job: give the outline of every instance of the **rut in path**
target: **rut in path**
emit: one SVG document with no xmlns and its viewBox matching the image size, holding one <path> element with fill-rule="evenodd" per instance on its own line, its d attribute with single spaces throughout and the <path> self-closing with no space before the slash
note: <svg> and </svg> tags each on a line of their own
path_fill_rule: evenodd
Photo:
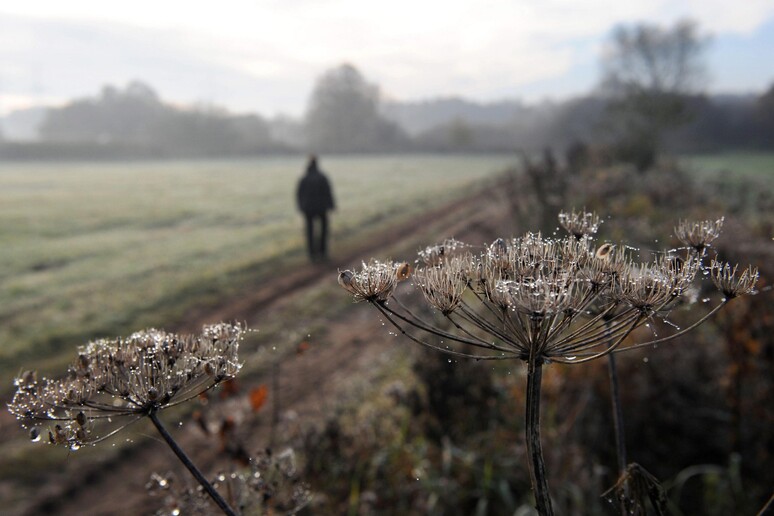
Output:
<svg viewBox="0 0 774 516">
<path fill-rule="evenodd" d="M 259 328 L 262 321 L 282 316 L 283 307 L 308 290 L 324 282 L 334 282 L 337 268 L 349 267 L 372 256 L 385 257 L 397 245 L 417 239 L 427 227 L 424 221 L 433 221 L 439 232 L 437 240 L 452 236 L 474 243 L 490 242 L 507 214 L 500 204 L 492 202 L 493 192 L 487 190 L 430 211 L 419 218 L 370 237 L 356 252 L 337 259 L 335 263 L 311 265 L 255 286 L 247 286 L 243 294 L 225 302 L 214 311 L 191 313 L 176 326 L 178 332 L 198 331 L 203 323 L 221 320 L 243 320 Z M 354 305 L 347 312 L 325 322 L 326 332 L 309 352 L 283 358 L 281 365 L 281 403 L 283 411 L 290 411 L 298 417 L 298 424 L 322 421 L 340 393 L 346 390 L 353 378 L 366 376 L 383 354 L 393 352 L 407 343 L 387 338 L 385 330 L 367 307 Z M 161 500 L 148 497 L 144 485 L 152 472 L 180 471 L 178 478 L 183 476 L 170 452 L 163 443 L 138 437 L 136 443 L 109 460 L 93 464 L 79 463 L 78 453 L 67 459 L 69 472 L 66 478 L 46 484 L 19 514 L 146 514 L 158 508 Z M 213 474 L 219 467 L 227 471 L 231 466 L 223 458 L 212 438 L 206 436 L 192 423 L 172 430 L 174 435 L 201 468 Z M 253 427 L 245 444 L 248 450 L 262 449 L 269 440 L 269 417 L 264 417 Z M 153 437 L 151 428 L 143 426 L 141 431 Z M 247 381 L 259 383 L 257 378 L 251 378 Z"/>
</svg>

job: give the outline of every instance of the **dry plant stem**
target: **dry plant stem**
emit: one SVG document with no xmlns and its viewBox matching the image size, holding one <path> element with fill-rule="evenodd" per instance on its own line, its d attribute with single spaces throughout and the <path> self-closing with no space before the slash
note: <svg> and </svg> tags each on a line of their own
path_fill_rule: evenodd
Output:
<svg viewBox="0 0 774 516">
<path fill-rule="evenodd" d="M 618 479 L 622 478 L 625 473 L 627 465 L 627 457 L 625 439 L 625 433 L 623 425 L 623 414 L 621 401 L 615 355 L 612 353 L 608 355 L 608 366 L 611 394 L 611 398 L 613 421 L 618 468 Z M 620 506 L 621 514 L 626 514 L 627 512 L 625 500 L 620 500 Z M 624 488 L 625 497 L 628 497 L 628 487 L 625 483 Z M 614 343 L 610 341 L 610 347 Z"/>
<path fill-rule="evenodd" d="M 623 412 L 620 398 L 620 394 L 615 354 L 612 353 L 608 355 L 608 365 L 611 394 L 612 410 L 618 465 L 618 472 L 619 476 L 625 472 L 627 464 L 627 457 L 625 439 L 625 432 L 623 424 Z M 610 342 L 611 347 L 614 342 Z"/>
<path fill-rule="evenodd" d="M 156 411 L 150 411 L 148 415 L 156 428 L 175 454 L 191 473 L 223 512 L 228 516 L 237 516 L 233 510 L 193 463 L 168 432 L 159 419 Z"/>
<path fill-rule="evenodd" d="M 553 516 L 553 511 L 548 487 L 540 437 L 540 394 L 542 375 L 542 362 L 534 352 L 530 353 L 528 364 L 527 389 L 526 396 L 526 441 L 529 458 L 529 468 L 531 481 L 536 503 L 536 509 L 541 516 Z"/>
<path fill-rule="evenodd" d="M 757 513 L 757 516 L 765 516 L 771 514 L 774 509 L 774 494 L 772 494 L 772 495 L 761 510 Z"/>
<path fill-rule="evenodd" d="M 609 375 L 610 381 L 612 407 L 616 446 L 618 465 L 618 473 L 621 474 L 626 470 L 627 458 L 625 442 L 625 434 L 623 424 L 623 413 L 620 398 L 619 385 L 615 357 L 614 353 L 608 356 Z"/>
</svg>

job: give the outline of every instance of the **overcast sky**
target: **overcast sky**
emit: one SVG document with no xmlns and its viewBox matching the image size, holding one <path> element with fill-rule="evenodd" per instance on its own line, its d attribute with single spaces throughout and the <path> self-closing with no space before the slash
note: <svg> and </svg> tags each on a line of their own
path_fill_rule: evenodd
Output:
<svg viewBox="0 0 774 516">
<path fill-rule="evenodd" d="M 352 63 L 389 98 L 406 101 L 445 96 L 460 96 L 483 102 L 507 98 L 534 101 L 563 98 L 588 92 L 598 81 L 600 56 L 614 26 L 645 21 L 669 26 L 683 17 L 697 20 L 701 31 L 714 37 L 707 53 L 710 92 L 760 92 L 774 82 L 774 0 L 617 0 L 429 0 L 222 0 L 218 1 L 138 0 L 122 2 L 99 0 L 26 0 L 0 4 L 0 113 L 38 103 L 58 104 L 75 97 L 94 96 L 104 84 L 123 86 L 131 80 L 141 80 L 152 86 L 164 100 L 181 104 L 214 103 L 235 112 L 301 115 L 317 76 L 342 62 Z"/>
</svg>

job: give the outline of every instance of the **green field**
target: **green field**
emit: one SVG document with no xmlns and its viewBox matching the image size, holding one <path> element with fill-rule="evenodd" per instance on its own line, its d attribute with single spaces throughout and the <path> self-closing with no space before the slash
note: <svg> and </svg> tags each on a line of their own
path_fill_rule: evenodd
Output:
<svg viewBox="0 0 774 516">
<path fill-rule="evenodd" d="M 10 386 L 11 377 L 23 366 L 51 369 L 70 357 L 76 345 L 91 337 L 123 334 L 145 326 L 173 325 L 178 317 L 193 306 L 211 303 L 238 290 L 239 284 L 305 264 L 300 217 L 295 210 L 294 187 L 304 167 L 304 159 L 287 157 L 232 161 L 34 164 L 0 163 L 0 372 L 4 393 Z M 322 159 L 321 165 L 333 182 L 338 207 L 332 218 L 332 254 L 354 245 L 371 232 L 454 197 L 507 167 L 513 158 L 505 156 L 373 156 Z"/>
<path fill-rule="evenodd" d="M 705 155 L 687 156 L 683 160 L 699 179 L 723 182 L 750 182 L 764 184 L 770 187 L 774 179 L 774 156 L 770 153 L 722 153 Z"/>
</svg>

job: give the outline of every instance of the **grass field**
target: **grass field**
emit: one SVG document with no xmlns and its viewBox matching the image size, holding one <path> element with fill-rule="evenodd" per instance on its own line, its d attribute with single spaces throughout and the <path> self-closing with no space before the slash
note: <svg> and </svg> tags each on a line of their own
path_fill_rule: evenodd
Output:
<svg viewBox="0 0 774 516">
<path fill-rule="evenodd" d="M 723 153 L 704 155 L 688 156 L 683 159 L 699 178 L 713 181 L 736 182 L 751 182 L 764 184 L 770 187 L 774 179 L 774 155 L 770 153 Z"/>
<path fill-rule="evenodd" d="M 35 164 L 0 164 L 0 373 L 3 393 L 10 387 L 12 377 L 24 364 L 46 370 L 71 357 L 74 347 L 90 337 L 122 334 L 146 326 L 171 324 L 191 306 L 232 293 L 242 281 L 287 270 L 295 264 L 305 263 L 300 218 L 295 209 L 294 188 L 304 166 L 303 157 L 234 161 Z M 332 218 L 332 252 L 352 245 L 369 232 L 460 194 L 508 166 L 510 157 L 375 156 L 327 158 L 320 163 L 333 182 L 338 207 Z"/>
</svg>

